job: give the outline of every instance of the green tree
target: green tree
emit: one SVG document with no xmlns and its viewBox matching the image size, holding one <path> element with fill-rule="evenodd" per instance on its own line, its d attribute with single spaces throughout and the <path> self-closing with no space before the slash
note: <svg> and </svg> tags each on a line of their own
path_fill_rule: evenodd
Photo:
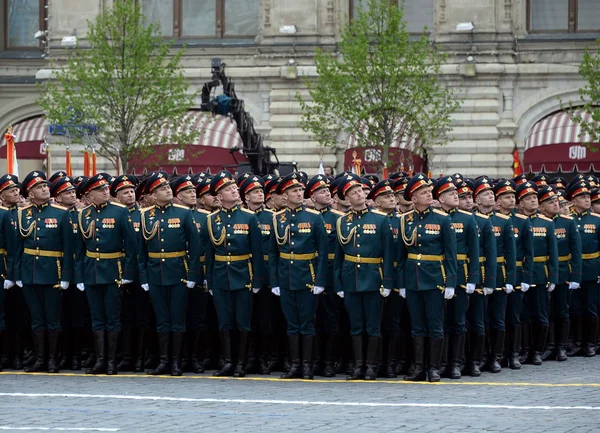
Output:
<svg viewBox="0 0 600 433">
<path fill-rule="evenodd" d="M 146 154 L 151 152 L 150 146 L 164 142 L 175 144 L 189 143 L 200 133 L 182 128 L 179 122 L 186 111 L 194 105 L 194 94 L 189 94 L 181 63 L 183 48 L 172 54 L 172 44 L 163 40 L 158 23 L 147 24 L 139 6 L 135 0 L 114 1 L 114 8 L 101 12 L 93 22 L 88 21 L 89 28 L 86 47 L 78 43 L 74 49 L 66 52 L 66 63 L 60 67 L 53 63 L 55 72 L 53 77 L 41 86 L 42 93 L 38 102 L 45 112 L 50 123 L 66 125 L 70 136 L 75 137 L 82 132 L 76 125 L 91 124 L 97 127 L 98 153 L 108 158 L 115 164 L 119 160 L 125 173 L 133 155 Z M 159 132 L 166 126 L 168 138 Z"/>
<path fill-rule="evenodd" d="M 381 148 L 383 157 L 382 162 L 388 165 L 389 147 L 399 140 L 417 137 L 414 146 L 444 144 L 451 121 L 450 115 L 458 108 L 460 102 L 451 88 L 443 85 L 438 78 L 447 55 L 436 50 L 424 32 L 417 39 L 406 31 L 403 8 L 390 4 L 390 0 L 369 0 L 359 11 L 358 16 L 342 28 L 341 39 L 336 53 L 317 50 L 315 60 L 318 75 L 316 79 L 304 79 L 310 95 L 310 100 L 303 100 L 300 94 L 296 95 L 302 107 L 302 126 L 304 130 L 312 132 L 322 146 L 337 146 L 342 133 L 355 136 L 358 146 Z"/>
</svg>

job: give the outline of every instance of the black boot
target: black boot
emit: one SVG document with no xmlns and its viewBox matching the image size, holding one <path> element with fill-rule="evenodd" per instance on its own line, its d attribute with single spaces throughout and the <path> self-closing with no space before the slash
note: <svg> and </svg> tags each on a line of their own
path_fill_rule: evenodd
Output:
<svg viewBox="0 0 600 433">
<path fill-rule="evenodd" d="M 271 335 L 266 332 L 261 332 L 260 337 L 260 349 L 259 372 L 260 375 L 270 375 L 269 361 L 270 357 L 270 347 Z"/>
<path fill-rule="evenodd" d="M 314 375 L 313 370 L 313 349 L 315 342 L 315 336 L 302 335 L 302 360 L 303 358 L 302 367 L 302 378 L 306 380 L 313 380 Z"/>
<path fill-rule="evenodd" d="M 0 329 L 0 360 L 2 357 L 2 353 L 6 351 L 5 347 L 4 346 L 4 337 L 5 333 L 3 329 Z M 2 365 L 0 362 L 0 372 L 2 372 Z"/>
<path fill-rule="evenodd" d="M 184 336 L 184 332 L 171 332 L 172 355 L 171 374 L 173 376 L 182 376 L 182 360 L 181 355 L 183 344 Z"/>
<path fill-rule="evenodd" d="M 116 375 L 118 371 L 116 363 L 116 355 L 118 342 L 119 332 L 109 331 L 107 334 L 107 360 L 106 375 Z"/>
<path fill-rule="evenodd" d="M 134 366 L 134 372 L 139 373 L 144 372 L 144 354 L 145 340 L 147 332 L 146 329 L 138 329 L 135 345 L 136 347 L 136 360 Z"/>
<path fill-rule="evenodd" d="M 522 329 L 521 325 L 514 325 L 512 328 L 509 348 L 508 355 L 508 364 L 510 369 L 514 370 L 518 370 L 522 368 L 522 366 L 519 358 L 520 346 L 521 345 Z"/>
<path fill-rule="evenodd" d="M 224 359 L 224 363 L 222 367 L 217 371 L 212 376 L 219 377 L 232 376 L 234 372 L 234 367 L 232 363 L 230 331 L 226 330 L 219 331 L 221 343 L 222 354 Z"/>
<path fill-rule="evenodd" d="M 133 342 L 134 330 L 130 328 L 126 328 L 123 332 L 123 345 L 122 358 L 121 362 L 117 366 L 117 370 L 123 372 L 129 372 L 134 370 L 133 353 Z"/>
<path fill-rule="evenodd" d="M 302 378 L 303 370 L 301 365 L 300 356 L 300 335 L 288 335 L 289 353 L 291 360 L 291 364 L 289 370 L 281 375 L 281 379 L 287 379 Z"/>
<path fill-rule="evenodd" d="M 16 370 L 23 370 L 24 365 L 23 364 L 23 339 L 21 330 L 14 330 L 14 342 L 13 340 L 14 347 L 14 353 L 13 368 Z"/>
<path fill-rule="evenodd" d="M 94 344 L 95 348 L 96 360 L 95 364 L 92 368 L 86 369 L 85 374 L 102 374 L 106 373 L 105 356 L 105 331 L 103 330 L 101 331 L 94 331 Z"/>
<path fill-rule="evenodd" d="M 153 375 L 165 375 L 170 372 L 169 359 L 169 352 L 170 332 L 157 332 L 158 340 L 159 362 L 157 367 L 152 370 L 148 370 L 146 374 Z"/>
<path fill-rule="evenodd" d="M 197 374 L 201 374 L 205 372 L 203 361 L 203 357 L 201 347 L 203 331 L 193 331 L 193 337 L 191 341 L 191 347 L 187 350 L 192 352 L 190 356 L 191 360 L 191 366 L 192 372 Z"/>
<path fill-rule="evenodd" d="M 426 381 L 425 362 L 425 337 L 413 337 L 414 368 L 412 372 L 403 378 L 406 381 Z"/>
<path fill-rule="evenodd" d="M 245 377 L 246 373 L 246 365 L 248 353 L 248 342 L 249 332 L 240 330 L 238 334 L 239 334 L 238 354 L 237 353 L 238 358 L 233 377 Z"/>
<path fill-rule="evenodd" d="M 568 318 L 564 319 L 560 322 L 560 327 L 558 331 L 557 339 L 556 343 L 556 361 L 563 362 L 567 360 L 566 346 L 568 341 L 569 334 L 570 322 Z"/>
<path fill-rule="evenodd" d="M 538 324 L 532 328 L 535 331 L 534 336 L 534 350 L 531 357 L 531 363 L 534 365 L 542 365 L 542 355 L 546 345 L 546 338 L 548 330 L 548 326 L 543 326 Z"/>
<path fill-rule="evenodd" d="M 542 354 L 542 361 L 553 360 L 555 355 L 555 325 L 554 321 L 549 321 L 549 327 L 546 340 L 546 345 L 544 350 Z"/>
<path fill-rule="evenodd" d="M 447 373 L 448 355 L 449 348 L 451 344 L 451 335 L 445 334 L 443 343 L 442 347 L 440 365 L 439 371 L 441 377 L 446 377 Z"/>
<path fill-rule="evenodd" d="M 485 340 L 485 335 L 472 334 L 471 343 L 471 353 L 468 370 L 468 374 L 472 377 L 477 377 L 481 376 L 481 367 L 482 357 Z"/>
<path fill-rule="evenodd" d="M 582 316 L 573 316 L 569 319 L 573 322 L 573 342 L 571 348 L 567 352 L 567 357 L 579 356 L 583 354 L 583 343 L 582 320 Z"/>
<path fill-rule="evenodd" d="M 59 371 L 58 353 L 59 335 L 59 331 L 48 331 L 48 373 L 58 373 Z"/>
<path fill-rule="evenodd" d="M 443 337 L 439 338 L 435 338 L 429 337 L 429 351 L 428 374 L 428 378 L 429 382 L 440 382 L 440 366 L 441 360 L 442 350 L 444 339 Z"/>
<path fill-rule="evenodd" d="M 336 377 L 336 372 L 335 361 L 337 358 L 338 351 L 337 348 L 337 336 L 333 334 L 327 334 L 326 342 L 326 346 L 324 351 L 325 355 L 325 362 L 323 372 L 323 377 Z"/>
<path fill-rule="evenodd" d="M 596 353 L 596 346 L 598 331 L 598 317 L 594 318 L 588 318 L 586 322 L 587 333 L 587 337 L 586 342 L 584 348 L 584 357 L 594 357 Z"/>
<path fill-rule="evenodd" d="M 500 330 L 492 329 L 491 348 L 491 354 L 489 362 L 489 371 L 492 373 L 498 373 L 501 371 L 501 367 L 500 362 L 502 357 L 504 342 L 505 334 L 505 330 Z"/>
<path fill-rule="evenodd" d="M 38 330 L 32 332 L 33 342 L 33 347 L 35 354 L 35 360 L 33 364 L 29 366 L 24 369 L 25 372 L 42 372 L 46 371 L 45 364 L 45 340 L 46 330 L 42 329 Z"/>
<path fill-rule="evenodd" d="M 519 356 L 519 360 L 521 364 L 526 363 L 528 359 L 530 350 L 532 346 L 533 337 L 532 336 L 532 327 L 531 322 L 527 322 L 522 325 L 522 335 L 521 350 Z"/>
<path fill-rule="evenodd" d="M 398 335 L 394 333 L 391 333 L 389 339 L 387 355 L 387 360 L 385 374 L 385 378 L 396 378 L 397 376 L 396 371 L 397 349 Z"/>
<path fill-rule="evenodd" d="M 368 339 L 367 352 L 367 366 L 364 377 L 365 380 L 376 380 L 377 376 L 377 357 L 378 349 L 381 343 L 381 337 L 374 337 L 370 336 Z"/>
<path fill-rule="evenodd" d="M 465 342 L 465 334 L 463 333 L 461 334 L 456 334 L 452 335 L 451 343 L 451 352 L 452 356 L 448 371 L 448 377 L 451 379 L 461 379 L 461 367 L 464 348 Z"/>
<path fill-rule="evenodd" d="M 355 362 L 354 368 L 352 372 L 346 377 L 346 380 L 360 380 L 364 379 L 364 368 L 363 335 L 357 336 L 352 336 L 352 342 L 354 354 Z"/>
</svg>

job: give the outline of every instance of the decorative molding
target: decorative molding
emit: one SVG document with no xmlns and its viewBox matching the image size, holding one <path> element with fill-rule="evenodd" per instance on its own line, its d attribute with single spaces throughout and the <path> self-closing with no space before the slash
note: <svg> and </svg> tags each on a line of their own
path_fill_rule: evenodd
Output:
<svg viewBox="0 0 600 433">
<path fill-rule="evenodd" d="M 264 27 L 266 28 L 270 28 L 271 26 L 270 16 L 271 10 L 271 4 L 270 0 L 263 0 L 264 6 Z"/>
<path fill-rule="evenodd" d="M 333 26 L 335 25 L 334 14 L 334 3 L 332 0 L 328 0 L 326 8 L 327 8 L 327 15 L 326 24 L 329 26 Z"/>
<path fill-rule="evenodd" d="M 439 0 L 439 16 L 438 14 L 440 24 L 446 23 L 447 19 L 446 12 L 446 0 Z"/>
<path fill-rule="evenodd" d="M 512 12 L 513 0 L 504 0 L 504 21 L 507 22 L 511 22 L 512 20 Z"/>
</svg>

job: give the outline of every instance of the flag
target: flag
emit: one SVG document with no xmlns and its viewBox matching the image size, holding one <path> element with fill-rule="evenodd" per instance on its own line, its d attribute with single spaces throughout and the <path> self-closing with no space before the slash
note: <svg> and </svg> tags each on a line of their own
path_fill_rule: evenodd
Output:
<svg viewBox="0 0 600 433">
<path fill-rule="evenodd" d="M 326 174 L 325 173 L 323 161 L 321 158 L 317 174 L 322 175 Z"/>
<path fill-rule="evenodd" d="M 513 178 L 522 174 L 523 174 L 523 170 L 522 165 L 520 161 L 518 149 L 516 144 L 512 153 L 513 155 L 513 162 L 512 166 L 513 170 Z"/>
<path fill-rule="evenodd" d="M 84 151 L 84 166 L 83 170 L 84 172 L 84 176 L 89 177 L 90 177 L 90 157 L 89 152 L 87 146 Z"/>
<path fill-rule="evenodd" d="M 65 171 L 68 177 L 73 177 L 72 170 L 71 153 L 69 148 L 67 145 L 66 150 L 65 159 L 66 157 L 65 165 Z"/>
<path fill-rule="evenodd" d="M 388 173 L 388 169 L 386 165 L 383 169 L 382 174 L 382 179 L 388 179 L 389 177 Z"/>
<path fill-rule="evenodd" d="M 96 173 L 97 166 L 96 161 L 96 155 L 95 148 L 94 150 L 93 148 L 91 158 L 92 156 L 91 171 L 91 176 L 94 176 Z"/>
<path fill-rule="evenodd" d="M 354 173 L 360 176 L 361 176 L 362 172 L 361 168 L 362 164 L 362 160 L 357 158 L 358 154 L 355 150 L 352 154 L 353 158 L 352 163 L 352 173 Z"/>
<path fill-rule="evenodd" d="M 12 132 L 12 126 L 9 126 L 4 136 L 6 143 L 7 167 L 7 173 L 12 175 L 19 176 L 18 163 L 16 152 L 15 137 Z"/>
</svg>

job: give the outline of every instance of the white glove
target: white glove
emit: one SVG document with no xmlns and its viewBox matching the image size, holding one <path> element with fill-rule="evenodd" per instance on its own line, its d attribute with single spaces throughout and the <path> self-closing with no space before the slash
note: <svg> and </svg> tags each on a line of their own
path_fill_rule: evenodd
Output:
<svg viewBox="0 0 600 433">
<path fill-rule="evenodd" d="M 325 289 L 324 287 L 318 286 L 314 286 L 313 290 L 313 294 L 316 295 L 318 295 L 322 293 Z"/>
<path fill-rule="evenodd" d="M 65 281 L 61 281 L 60 284 L 60 288 L 63 290 L 67 290 L 69 286 L 69 282 Z"/>
<path fill-rule="evenodd" d="M 391 290 L 389 289 L 384 289 L 380 290 L 380 292 L 381 296 L 385 298 L 389 296 L 391 292 Z"/>
<path fill-rule="evenodd" d="M 600 284 L 600 275 L 597 280 L 597 283 Z"/>
<path fill-rule="evenodd" d="M 208 285 L 206 278 L 203 282 L 203 288 L 206 292 L 206 290 L 208 286 Z"/>
<path fill-rule="evenodd" d="M 209 290 L 210 295 L 213 296 L 213 291 L 211 290 Z"/>
<path fill-rule="evenodd" d="M 400 288 L 402 289 L 399 289 L 400 296 L 403 298 L 406 298 L 406 289 L 404 288 Z"/>
<path fill-rule="evenodd" d="M 342 291 L 338 292 L 337 291 L 337 295 L 341 298 L 343 299 L 344 297 L 344 292 Z"/>
<path fill-rule="evenodd" d="M 444 291 L 444 298 L 447 300 L 449 300 L 453 298 L 455 293 L 455 289 L 451 287 L 446 287 Z"/>
<path fill-rule="evenodd" d="M 5 280 L 4 283 L 4 289 L 7 290 L 14 286 L 15 284 L 16 283 L 10 280 Z"/>
<path fill-rule="evenodd" d="M 148 292 L 149 290 L 149 284 L 145 283 L 146 284 L 142 284 L 141 287 L 142 287 L 144 291 Z"/>
<path fill-rule="evenodd" d="M 192 289 L 196 286 L 196 282 L 192 281 L 187 281 L 186 286 L 187 288 Z"/>
<path fill-rule="evenodd" d="M 555 284 L 553 283 L 549 283 L 548 287 L 547 289 L 549 293 L 553 291 L 555 288 Z"/>
<path fill-rule="evenodd" d="M 580 283 L 574 282 L 570 282 L 569 285 L 569 290 L 574 290 L 579 288 L 580 287 Z"/>
<path fill-rule="evenodd" d="M 513 292 L 514 288 L 511 284 L 506 284 L 506 285 L 504 289 L 507 294 L 509 294 Z"/>
<path fill-rule="evenodd" d="M 15 284 L 20 288 L 24 287 L 23 286 L 23 284 L 21 280 L 17 280 Z"/>
<path fill-rule="evenodd" d="M 494 293 L 494 289 L 492 288 L 485 288 L 484 286 L 483 291 L 484 295 L 486 296 L 490 295 Z"/>
<path fill-rule="evenodd" d="M 528 291 L 530 287 L 530 284 L 522 282 L 521 285 L 521 289 L 522 293 L 524 293 Z"/>
<path fill-rule="evenodd" d="M 76 288 L 77 286 L 77 289 L 83 292 L 85 290 L 85 286 L 84 283 L 77 283 Z"/>
<path fill-rule="evenodd" d="M 271 291 L 274 295 L 279 296 L 281 295 L 280 291 L 280 287 L 273 287 L 271 290 Z"/>
<path fill-rule="evenodd" d="M 466 286 L 466 292 L 467 294 L 471 294 L 475 292 L 476 286 L 475 284 L 471 283 L 467 283 Z"/>
<path fill-rule="evenodd" d="M 252 292 L 255 294 L 259 293 L 260 289 L 261 288 L 254 288 L 253 287 Z"/>
</svg>

